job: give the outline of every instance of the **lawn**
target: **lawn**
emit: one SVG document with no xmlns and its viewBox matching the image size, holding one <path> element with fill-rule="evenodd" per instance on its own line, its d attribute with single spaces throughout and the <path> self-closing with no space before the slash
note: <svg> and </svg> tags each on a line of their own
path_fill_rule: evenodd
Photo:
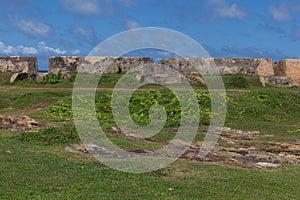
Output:
<svg viewBox="0 0 300 200">
<path fill-rule="evenodd" d="M 281 168 L 270 170 L 261 170 L 230 166 L 219 163 L 215 164 L 183 160 L 178 160 L 166 168 L 154 172 L 142 174 L 134 174 L 117 171 L 106 166 L 91 157 L 68 152 L 63 149 L 68 145 L 80 142 L 72 121 L 71 96 L 72 81 L 63 81 L 57 84 L 29 82 L 21 82 L 10 85 L 4 77 L 0 78 L 3 83 L 0 92 L 0 114 L 8 114 L 27 115 L 41 122 L 46 126 L 37 132 L 16 132 L 4 130 L 0 130 L 0 199 L 300 199 L 300 165 L 285 165 Z M 300 88 L 275 88 L 271 87 L 261 88 L 257 82 L 257 77 L 244 77 L 224 76 L 227 93 L 227 115 L 225 125 L 234 128 L 245 130 L 257 130 L 261 132 L 261 136 L 257 139 L 256 143 L 268 141 L 290 142 L 300 138 L 300 92 Z M 153 150 L 161 147 L 175 135 L 170 129 L 178 126 L 178 105 L 171 93 L 155 84 L 144 89 L 156 89 L 152 91 L 146 90 L 137 91 L 131 99 L 131 114 L 136 123 L 144 125 L 150 122 L 146 112 L 154 101 L 158 101 L 166 106 L 166 110 L 171 117 L 161 132 L 152 138 L 157 143 L 151 144 L 134 141 L 109 133 L 110 128 L 115 125 L 110 108 L 111 91 L 97 91 L 96 100 L 97 116 L 110 139 L 124 149 L 144 149 Z M 199 102 L 203 112 L 199 114 L 204 119 L 209 119 L 210 113 L 210 106 L 209 95 L 203 86 L 193 85 L 197 90 Z M 98 87 L 102 88 L 111 88 L 121 75 L 117 74 L 104 76 Z M 201 132 L 207 128 L 208 122 L 199 125 L 199 133 L 194 140 L 203 140 Z M 246 84 L 237 84 L 237 80 L 246 82 Z M 268 135 L 273 135 L 273 137 L 264 137 Z"/>
</svg>

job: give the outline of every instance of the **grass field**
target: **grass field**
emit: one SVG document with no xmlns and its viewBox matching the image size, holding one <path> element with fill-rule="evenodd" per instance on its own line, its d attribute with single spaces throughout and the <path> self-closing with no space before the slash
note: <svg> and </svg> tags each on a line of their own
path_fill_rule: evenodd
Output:
<svg viewBox="0 0 300 200">
<path fill-rule="evenodd" d="M 8 75 L 1 75 L 0 80 L 0 114 L 6 114 L 27 115 L 47 125 L 37 132 L 26 132 L 0 131 L 0 199 L 300 199 L 300 165 L 285 165 L 281 168 L 273 170 L 265 170 L 249 169 L 220 164 L 213 164 L 179 160 L 166 168 L 154 172 L 142 174 L 133 174 L 121 172 L 109 168 L 92 158 L 78 154 L 70 153 L 64 150 L 67 145 L 80 142 L 72 121 L 71 100 L 73 81 L 62 81 L 57 84 L 29 82 L 19 82 L 12 85 L 8 83 Z M 259 130 L 261 134 L 256 143 L 268 140 L 284 142 L 289 142 L 300 138 L 300 88 L 285 88 L 261 87 L 256 77 L 249 77 L 223 76 L 227 93 L 227 109 L 226 126 L 243 130 Z M 152 92 L 142 90 L 136 93 L 132 100 L 131 113 L 136 123 L 148 124 L 147 110 L 161 91 L 163 97 L 158 97 L 159 102 L 166 105 L 166 109 L 173 117 L 159 134 L 153 137 L 157 144 L 147 144 L 130 140 L 107 133 L 109 138 L 121 147 L 127 149 L 136 149 L 141 148 L 150 150 L 159 148 L 175 135 L 168 128 L 179 126 L 176 119 L 178 113 L 167 107 L 178 108 L 176 104 L 163 88 L 151 85 L 144 88 L 156 90 Z M 98 90 L 96 100 L 101 103 L 96 104 L 97 115 L 105 130 L 115 125 L 109 108 L 111 91 Z M 205 87 L 193 85 L 199 95 L 199 103 L 206 112 L 202 112 L 202 119 L 209 119 L 210 103 Z M 102 88 L 111 88 L 123 74 L 112 74 L 104 76 L 98 86 Z M 207 123 L 200 124 L 200 131 L 207 127 Z M 195 140 L 202 140 L 203 136 L 199 134 Z M 149 101 L 141 105 L 143 98 Z M 265 135 L 274 135 L 271 139 Z"/>
</svg>

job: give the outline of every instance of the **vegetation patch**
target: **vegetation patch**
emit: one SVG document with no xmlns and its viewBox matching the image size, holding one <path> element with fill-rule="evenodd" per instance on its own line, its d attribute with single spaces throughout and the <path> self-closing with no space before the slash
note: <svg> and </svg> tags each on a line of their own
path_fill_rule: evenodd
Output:
<svg viewBox="0 0 300 200">
<path fill-rule="evenodd" d="M 42 129 L 41 129 L 37 132 L 25 132 L 17 136 L 18 141 L 23 142 L 27 142 L 33 144 L 38 144 L 46 146 L 49 145 L 64 145 L 79 142 L 80 140 L 77 133 L 76 129 L 74 125 L 64 125 L 60 127 L 50 127 Z"/>
</svg>

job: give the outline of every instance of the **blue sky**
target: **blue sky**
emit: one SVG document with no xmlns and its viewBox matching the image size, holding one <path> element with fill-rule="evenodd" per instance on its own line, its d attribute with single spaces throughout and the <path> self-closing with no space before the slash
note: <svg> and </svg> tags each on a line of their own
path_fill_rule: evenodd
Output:
<svg viewBox="0 0 300 200">
<path fill-rule="evenodd" d="M 38 56 L 40 69 L 47 69 L 47 56 L 66 55 L 86 55 L 100 42 L 115 34 L 129 29 L 143 27 L 162 27 L 182 32 L 199 42 L 213 57 L 267 57 L 276 60 L 287 58 L 300 58 L 300 1 L 296 0 L 281 1 L 277 0 L 235 0 L 130 0 L 9 0 L 0 0 L 0 56 L 15 55 L 23 55 Z"/>
</svg>

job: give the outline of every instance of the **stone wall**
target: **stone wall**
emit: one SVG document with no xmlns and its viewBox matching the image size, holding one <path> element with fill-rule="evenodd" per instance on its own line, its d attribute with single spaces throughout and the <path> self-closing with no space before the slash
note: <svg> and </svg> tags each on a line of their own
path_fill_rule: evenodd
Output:
<svg viewBox="0 0 300 200">
<path fill-rule="evenodd" d="M 220 74 L 244 74 L 248 75 L 269 76 L 274 75 L 274 72 L 272 64 L 272 59 L 258 58 L 167 58 L 160 61 L 159 64 L 166 65 L 180 72 L 185 74 L 192 73 L 196 71 L 195 65 L 200 68 L 202 72 L 209 74 L 214 73 L 212 70 L 212 66 L 215 65 L 218 69 Z"/>
<path fill-rule="evenodd" d="M 166 58 L 155 64 L 153 63 L 153 59 L 149 57 L 112 57 L 90 56 L 85 57 L 81 56 L 63 56 L 59 57 L 49 57 L 48 68 L 49 72 L 56 73 L 60 71 L 63 73 L 76 72 L 80 69 L 80 71 L 94 73 L 105 73 L 126 72 L 141 65 L 146 65 L 149 69 L 140 70 L 140 79 L 147 79 L 151 82 L 177 82 L 183 79 L 181 76 L 169 71 L 168 68 L 171 68 L 184 75 L 196 73 L 200 71 L 196 70 L 195 66 L 201 71 L 201 74 L 214 74 L 217 72 L 213 70 L 213 66 L 216 66 L 220 74 L 242 74 L 259 76 L 262 84 L 269 84 L 282 87 L 283 86 L 300 86 L 300 59 L 287 59 L 272 63 L 272 59 L 262 58 L 176 58 Z M 11 81 L 22 79 L 27 77 L 32 79 L 38 77 L 38 65 L 36 57 L 6 56 L 8 57 L 0 57 L 0 72 L 14 72 L 19 74 L 14 74 Z M 105 71 L 103 67 L 107 67 Z"/>
<path fill-rule="evenodd" d="M 273 66 L 274 68 L 274 74 L 277 76 L 287 77 L 291 78 L 292 82 L 292 85 L 296 86 L 300 86 L 300 59 L 285 59 L 278 62 L 275 62 Z"/>
<path fill-rule="evenodd" d="M 140 67 L 134 70 L 134 72 L 137 72 L 137 77 L 136 75 L 137 80 L 141 82 L 152 83 L 160 84 L 173 83 L 181 83 L 183 80 L 183 75 L 168 67 L 166 65 L 149 63 L 150 64 L 146 64 L 142 67 Z"/>
<path fill-rule="evenodd" d="M 63 73 L 76 72 L 78 71 L 80 66 L 80 71 L 88 72 L 93 73 L 113 73 L 121 71 L 126 72 L 136 67 L 144 64 L 153 63 L 153 59 L 149 57 L 112 57 L 90 56 L 85 57 L 79 56 L 64 56 L 60 57 L 50 57 L 48 64 L 48 71 L 51 73 L 56 73 L 60 71 Z M 103 65 L 104 67 L 108 66 L 106 70 L 103 70 Z"/>
<path fill-rule="evenodd" d="M 36 76 L 36 75 L 38 72 L 38 67 L 37 58 L 35 57 L 11 56 L 8 56 L 4 57 L 0 57 L 0 72 L 15 72 L 15 73 L 19 72 L 28 73 L 30 77 L 31 76 Z"/>
</svg>

